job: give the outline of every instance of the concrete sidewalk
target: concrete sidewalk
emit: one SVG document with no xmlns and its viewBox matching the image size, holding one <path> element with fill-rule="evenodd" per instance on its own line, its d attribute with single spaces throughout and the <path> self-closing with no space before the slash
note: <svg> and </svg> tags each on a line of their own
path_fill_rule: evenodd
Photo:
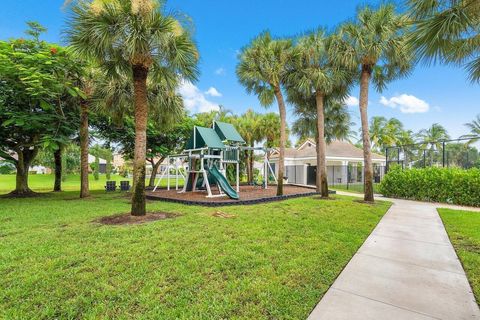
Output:
<svg viewBox="0 0 480 320">
<path fill-rule="evenodd" d="M 480 319 L 480 312 L 461 264 L 450 242 L 442 222 L 436 210 L 437 205 L 405 200 L 388 199 L 394 203 L 375 229 L 345 268 L 307 319 L 391 319 Z"/>
</svg>

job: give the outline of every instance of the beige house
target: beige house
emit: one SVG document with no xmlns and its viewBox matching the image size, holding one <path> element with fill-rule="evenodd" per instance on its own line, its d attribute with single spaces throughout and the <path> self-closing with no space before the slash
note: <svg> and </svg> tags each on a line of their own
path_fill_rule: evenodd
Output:
<svg viewBox="0 0 480 320">
<path fill-rule="evenodd" d="M 328 180 L 330 184 L 362 183 L 363 179 L 363 150 L 346 141 L 334 141 L 326 146 L 326 155 Z M 314 141 L 308 139 L 297 148 L 287 148 L 285 151 L 285 175 L 289 183 L 307 185 L 315 185 L 316 181 L 316 145 Z M 372 158 L 374 166 L 374 177 L 375 181 L 379 181 L 383 173 L 387 159 L 382 155 L 373 153 Z M 272 166 L 277 173 L 279 152 L 275 150 L 270 159 Z"/>
</svg>

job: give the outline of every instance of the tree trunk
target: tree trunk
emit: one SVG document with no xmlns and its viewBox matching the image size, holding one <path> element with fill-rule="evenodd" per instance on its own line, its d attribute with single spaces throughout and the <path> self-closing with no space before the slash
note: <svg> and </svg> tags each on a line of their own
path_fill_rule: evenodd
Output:
<svg viewBox="0 0 480 320">
<path fill-rule="evenodd" d="M 154 187 L 155 185 L 155 179 L 158 172 L 158 169 L 163 161 L 164 161 L 165 157 L 161 157 L 160 160 L 155 163 L 153 159 L 149 162 L 152 164 L 152 171 L 150 177 L 149 183 L 149 187 Z"/>
<path fill-rule="evenodd" d="M 137 216 L 146 215 L 145 186 L 145 172 L 146 150 L 146 131 L 148 114 L 147 85 L 148 68 L 141 65 L 135 65 L 132 69 L 133 73 L 134 89 L 134 98 L 135 134 L 135 144 L 133 168 L 134 169 L 133 178 L 133 186 L 132 199 L 131 214 Z"/>
<path fill-rule="evenodd" d="M 316 184 L 317 192 L 321 193 L 322 197 L 329 197 L 328 184 L 326 164 L 326 146 L 325 135 L 324 102 L 324 95 L 318 91 L 316 94 L 317 120 L 317 139 L 318 147 L 316 148 L 317 152 L 317 182 Z"/>
<path fill-rule="evenodd" d="M 280 138 L 279 155 L 278 172 L 277 181 L 278 179 L 277 191 L 277 195 L 283 195 L 283 187 L 284 169 L 285 165 L 284 160 L 285 156 L 286 134 L 286 109 L 282 93 L 279 87 L 274 89 L 274 91 L 279 108 L 280 120 Z"/>
<path fill-rule="evenodd" d="M 16 162 L 16 185 L 15 190 L 11 193 L 12 195 L 27 196 L 35 193 L 29 188 L 28 183 L 29 168 L 31 163 L 37 154 L 39 149 L 35 148 L 32 150 L 28 149 L 24 150 L 18 149 L 16 151 L 18 158 Z"/>
<path fill-rule="evenodd" d="M 55 172 L 54 170 L 55 178 L 53 191 L 55 192 L 59 192 L 61 191 L 62 177 L 62 149 L 60 146 L 54 153 L 54 158 Z"/>
<path fill-rule="evenodd" d="M 80 177 L 81 183 L 80 198 L 85 198 L 90 196 L 89 191 L 89 180 L 88 176 L 89 170 L 88 158 L 89 148 L 89 136 L 88 125 L 89 127 L 88 118 L 88 104 L 85 100 L 81 102 L 80 129 L 80 159 L 81 157 L 80 166 Z"/>
<path fill-rule="evenodd" d="M 367 65 L 363 65 L 362 70 L 360 82 L 360 100 L 359 105 L 361 118 L 362 132 L 363 149 L 364 157 L 364 201 L 374 201 L 373 182 L 373 169 L 370 138 L 369 136 L 368 119 L 367 111 L 368 105 L 368 99 L 369 83 L 372 71 L 372 67 Z"/>
</svg>

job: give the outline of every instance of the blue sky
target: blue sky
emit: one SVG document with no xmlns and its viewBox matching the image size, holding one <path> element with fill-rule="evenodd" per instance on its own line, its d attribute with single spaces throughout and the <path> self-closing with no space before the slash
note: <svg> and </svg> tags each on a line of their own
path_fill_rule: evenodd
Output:
<svg viewBox="0 0 480 320">
<path fill-rule="evenodd" d="M 354 17 L 356 8 L 366 3 L 374 4 L 378 1 L 365 1 L 263 0 L 259 1 L 245 0 L 241 1 L 209 0 L 198 1 L 188 0 L 172 0 L 167 2 L 167 10 L 185 14 L 192 18 L 194 25 L 194 35 L 200 51 L 201 58 L 200 65 L 201 75 L 199 81 L 193 85 L 185 85 L 181 90 L 186 99 L 187 105 L 192 111 L 207 110 L 221 104 L 239 114 L 250 107 L 260 112 L 267 112 L 259 103 L 255 96 L 249 96 L 238 82 L 235 73 L 238 51 L 260 32 L 269 29 L 274 36 L 294 36 L 321 26 L 332 28 L 344 21 Z M 466 133 L 464 125 L 480 112 L 480 86 L 469 83 L 462 68 L 442 65 L 427 66 L 419 64 L 408 78 L 391 83 L 385 91 L 379 94 L 371 87 L 370 94 L 369 116 L 380 115 L 387 117 L 396 117 L 404 123 L 406 128 L 417 131 L 436 122 L 445 126 L 453 138 Z M 23 36 L 26 20 L 38 21 L 49 29 L 43 39 L 54 42 L 61 42 L 61 32 L 65 25 L 66 14 L 61 8 L 63 0 L 24 0 L 20 1 L 5 1 L 0 12 L 0 39 Z M 350 111 L 354 122 L 359 123 L 358 109 L 352 97 Z M 353 88 L 351 95 L 358 98 L 358 88 Z M 276 104 L 268 110 L 277 111 Z"/>
</svg>

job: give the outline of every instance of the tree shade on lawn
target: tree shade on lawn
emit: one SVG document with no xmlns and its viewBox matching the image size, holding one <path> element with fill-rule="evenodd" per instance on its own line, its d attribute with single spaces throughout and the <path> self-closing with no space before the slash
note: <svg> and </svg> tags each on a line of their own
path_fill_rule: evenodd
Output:
<svg viewBox="0 0 480 320">
<path fill-rule="evenodd" d="M 103 1 L 85 1 L 77 2 L 72 9 L 72 17 L 69 24 L 68 35 L 71 46 L 79 55 L 92 59 L 109 74 L 128 77 L 132 80 L 134 96 L 135 142 L 132 200 L 131 215 L 146 215 L 145 189 L 146 129 L 149 115 L 147 79 L 151 76 L 154 81 L 171 83 L 173 89 L 178 81 L 169 82 L 168 76 L 174 74 L 180 76 L 186 80 L 195 80 L 198 72 L 196 66 L 198 55 L 196 47 L 192 40 L 189 32 L 181 25 L 179 21 L 164 12 L 163 3 L 157 0 L 107 0 Z"/>
<path fill-rule="evenodd" d="M 408 41 L 407 28 L 409 22 L 407 17 L 403 15 L 396 15 L 394 5 L 381 5 L 377 10 L 367 6 L 358 11 L 356 19 L 352 22 L 346 23 L 340 27 L 334 49 L 336 59 L 340 60 L 342 64 L 351 66 L 356 72 L 360 81 L 360 99 L 359 106 L 360 110 L 364 159 L 364 180 L 365 188 L 364 201 L 373 201 L 373 169 L 371 147 L 368 124 L 368 98 L 370 81 L 378 91 L 383 90 L 389 82 L 407 75 L 413 66 L 413 54 Z"/>
<path fill-rule="evenodd" d="M 21 202 L 17 199 L 2 199 L 0 255 L 0 318 L 39 319 L 180 319 L 305 319 L 376 225 L 389 206 L 385 201 L 372 205 L 355 202 L 352 198 L 340 197 L 333 201 L 321 201 L 311 198 L 302 198 L 267 204 L 221 208 L 207 208 L 158 202 L 148 202 L 148 211 L 163 211 L 180 214 L 177 218 L 137 225 L 109 226 L 91 222 L 101 217 L 128 212 L 130 204 L 127 198 L 119 198 L 118 194 L 107 194 L 103 191 L 93 192 L 88 200 L 77 199 L 77 191 L 51 194 Z M 233 218 L 220 218 L 213 216 L 218 209 Z"/>
<path fill-rule="evenodd" d="M 261 105 L 268 107 L 276 100 L 278 105 L 280 117 L 280 137 L 278 171 L 278 176 L 277 195 L 283 195 L 284 162 L 285 152 L 285 147 L 287 139 L 286 130 L 286 108 L 282 90 L 286 80 L 287 68 L 292 59 L 292 44 L 291 40 L 273 39 L 268 32 L 264 32 L 252 41 L 249 45 L 242 49 L 239 57 L 240 61 L 236 70 L 237 75 L 241 84 L 245 86 L 248 92 L 257 95 Z"/>
</svg>

